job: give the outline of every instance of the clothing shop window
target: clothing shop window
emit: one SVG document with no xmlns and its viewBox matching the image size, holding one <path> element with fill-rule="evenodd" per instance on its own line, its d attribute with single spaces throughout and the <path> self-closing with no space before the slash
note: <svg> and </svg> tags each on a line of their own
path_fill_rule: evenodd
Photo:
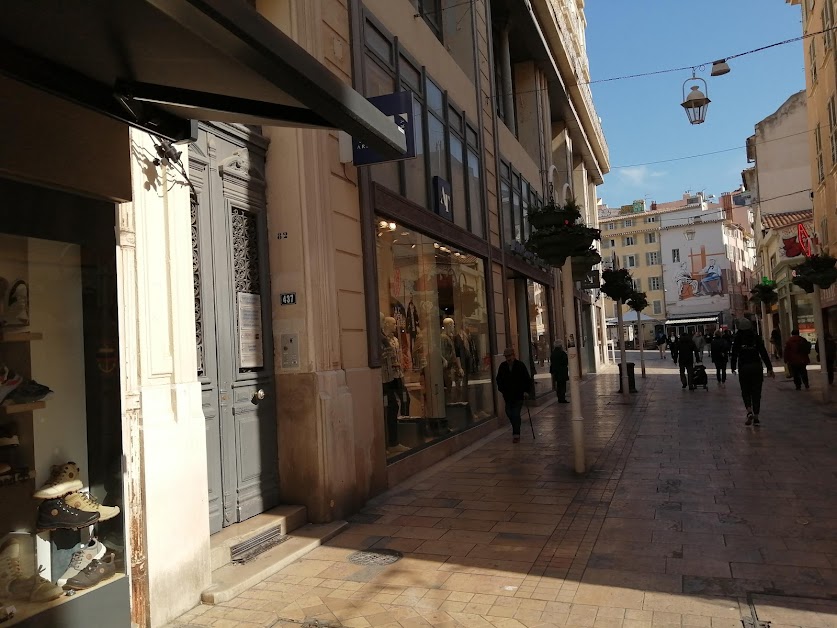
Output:
<svg viewBox="0 0 837 628">
<path fill-rule="evenodd" d="M 467 429 L 494 416 L 493 395 L 484 266 L 481 259 L 383 218 L 378 218 L 376 245 L 381 325 L 382 400 L 384 407 L 387 454 L 389 460 Z"/>
<path fill-rule="evenodd" d="M 8 212 L 0 228 L 0 486 L 0 623 L 4 622 L 12 605 L 17 610 L 9 625 L 61 626 L 80 611 L 64 606 L 76 604 L 97 607 L 99 599 L 108 598 L 110 607 L 124 614 L 126 626 L 130 612 L 129 591 L 126 574 L 122 421 L 114 204 L 0 179 L 0 193 L 8 207 L 30 207 L 34 212 Z M 99 625 L 114 625 L 115 617 L 102 618 Z"/>
<path fill-rule="evenodd" d="M 549 392 L 552 388 L 550 369 L 550 361 L 552 345 L 548 300 L 548 286 L 527 279 L 527 289 L 530 341 L 529 361 L 527 365 L 534 380 L 536 397 Z M 526 355 L 521 350 L 521 357 Z"/>
</svg>

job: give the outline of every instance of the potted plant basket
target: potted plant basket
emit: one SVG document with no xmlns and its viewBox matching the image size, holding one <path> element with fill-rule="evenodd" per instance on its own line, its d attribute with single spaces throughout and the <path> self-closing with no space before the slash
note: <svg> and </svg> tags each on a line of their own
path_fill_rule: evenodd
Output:
<svg viewBox="0 0 837 628">
<path fill-rule="evenodd" d="M 645 292 L 634 291 L 625 302 L 630 308 L 639 313 L 648 307 L 649 303 Z"/>
<path fill-rule="evenodd" d="M 601 291 L 610 298 L 615 301 L 619 301 L 626 302 L 635 292 L 629 271 L 625 269 L 621 269 L 613 270 L 609 269 L 603 271 L 602 276 L 603 281 Z"/>
<path fill-rule="evenodd" d="M 777 302 L 779 298 L 774 286 L 760 283 L 753 287 L 750 292 L 751 293 L 750 302 L 757 304 L 764 304 L 768 306 Z"/>
<path fill-rule="evenodd" d="M 600 263 L 602 259 L 600 254 L 593 248 L 589 248 L 583 255 L 574 255 L 572 258 L 572 271 L 574 280 L 579 280 L 595 266 Z"/>
<path fill-rule="evenodd" d="M 837 269 L 835 266 L 837 259 L 826 254 L 816 254 L 809 257 L 802 263 L 794 268 L 794 274 L 793 283 L 809 293 L 814 292 L 814 286 L 818 286 L 822 289 L 827 289 L 837 281 Z"/>
<path fill-rule="evenodd" d="M 564 206 L 556 205 L 554 200 L 539 208 L 530 208 L 528 218 L 531 225 L 538 230 L 547 229 L 551 227 L 557 227 L 576 224 L 581 217 L 581 213 L 574 199 L 570 199 Z"/>
</svg>

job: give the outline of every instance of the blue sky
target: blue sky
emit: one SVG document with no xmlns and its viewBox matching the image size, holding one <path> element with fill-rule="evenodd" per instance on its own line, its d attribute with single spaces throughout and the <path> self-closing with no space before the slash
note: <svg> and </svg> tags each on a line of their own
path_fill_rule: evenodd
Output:
<svg viewBox="0 0 837 628">
<path fill-rule="evenodd" d="M 616 207 L 643 198 L 664 202 L 678 199 L 687 190 L 717 194 L 737 188 L 741 182 L 740 171 L 748 166 L 744 149 L 686 160 L 619 168 L 743 146 L 757 122 L 774 112 L 789 97 L 805 87 L 803 42 L 795 42 L 731 60 L 731 73 L 720 77 L 709 77 L 710 65 L 697 73 L 707 81 L 710 103 L 705 124 L 690 126 L 682 107 L 682 83 L 691 76 L 691 70 L 590 85 L 609 147 L 612 169 L 596 192 L 610 207 Z M 800 7 L 779 0 L 592 0 L 586 3 L 588 54 L 592 80 L 699 64 L 802 35 Z"/>
</svg>

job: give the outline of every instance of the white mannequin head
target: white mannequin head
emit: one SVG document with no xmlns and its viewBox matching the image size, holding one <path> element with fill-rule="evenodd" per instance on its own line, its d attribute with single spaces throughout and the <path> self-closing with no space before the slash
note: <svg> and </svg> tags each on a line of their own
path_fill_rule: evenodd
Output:
<svg viewBox="0 0 837 628">
<path fill-rule="evenodd" d="M 449 317 L 443 319 L 443 326 L 446 333 L 450 334 L 454 333 L 455 329 L 455 323 L 453 319 Z"/>
<path fill-rule="evenodd" d="M 384 317 L 382 329 L 385 335 L 393 335 L 396 329 L 396 319 L 392 317 Z"/>
</svg>

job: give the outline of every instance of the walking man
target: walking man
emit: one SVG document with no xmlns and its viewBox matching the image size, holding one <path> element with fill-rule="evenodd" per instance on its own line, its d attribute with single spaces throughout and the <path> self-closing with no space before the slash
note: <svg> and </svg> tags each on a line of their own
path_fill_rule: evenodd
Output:
<svg viewBox="0 0 837 628">
<path fill-rule="evenodd" d="M 696 351 L 693 338 L 685 331 L 678 340 L 678 354 L 681 382 L 684 389 L 688 386 L 690 390 L 694 390 L 693 377 L 693 369 Z"/>
<path fill-rule="evenodd" d="M 777 326 L 771 333 L 771 343 L 773 347 L 773 357 L 781 359 L 782 357 L 782 341 L 781 332 Z"/>
<path fill-rule="evenodd" d="M 550 372 L 552 376 L 558 400 L 558 403 L 569 403 L 566 397 L 566 389 L 569 378 L 569 364 L 568 355 L 564 350 L 562 341 L 558 340 L 554 342 L 554 348 L 551 355 L 550 364 Z"/>
<path fill-rule="evenodd" d="M 797 390 L 801 390 L 802 384 L 804 384 L 806 390 L 810 388 L 807 370 L 807 366 L 810 362 L 810 355 L 811 345 L 809 341 L 801 336 L 798 329 L 791 330 L 791 336 L 786 343 L 784 349 L 784 359 L 790 370 Z"/>
<path fill-rule="evenodd" d="M 731 360 L 731 369 L 734 374 L 738 366 L 741 392 L 747 414 L 745 425 L 758 427 L 760 423 L 759 416 L 763 379 L 762 362 L 766 368 L 768 376 L 772 378 L 774 374 L 768 353 L 760 336 L 755 333 L 749 320 L 739 321 L 738 330 L 734 337 Z"/>
<path fill-rule="evenodd" d="M 706 340 L 704 336 L 700 330 L 697 330 L 694 335 L 692 339 L 694 347 L 695 358 L 697 362 L 702 362 L 704 348 L 706 344 Z"/>
<path fill-rule="evenodd" d="M 677 336 L 673 333 L 669 341 L 669 345 L 674 365 L 678 365 L 679 345 Z"/>
<path fill-rule="evenodd" d="M 728 360 L 728 345 L 720 330 L 716 330 L 710 346 L 710 356 L 712 361 L 716 368 L 716 375 L 719 387 L 725 388 L 727 364 Z"/>
<path fill-rule="evenodd" d="M 666 356 L 665 353 L 668 342 L 667 338 L 665 334 L 662 330 L 659 330 L 656 335 L 655 340 L 660 354 L 660 358 L 665 360 Z"/>
<path fill-rule="evenodd" d="M 512 426 L 514 444 L 520 442 L 521 414 L 525 395 L 530 392 L 532 385 L 532 379 L 525 364 L 515 358 L 515 350 L 509 346 L 504 352 L 505 361 L 499 367 L 496 380 L 498 389 L 504 399 L 506 413 Z"/>
</svg>

